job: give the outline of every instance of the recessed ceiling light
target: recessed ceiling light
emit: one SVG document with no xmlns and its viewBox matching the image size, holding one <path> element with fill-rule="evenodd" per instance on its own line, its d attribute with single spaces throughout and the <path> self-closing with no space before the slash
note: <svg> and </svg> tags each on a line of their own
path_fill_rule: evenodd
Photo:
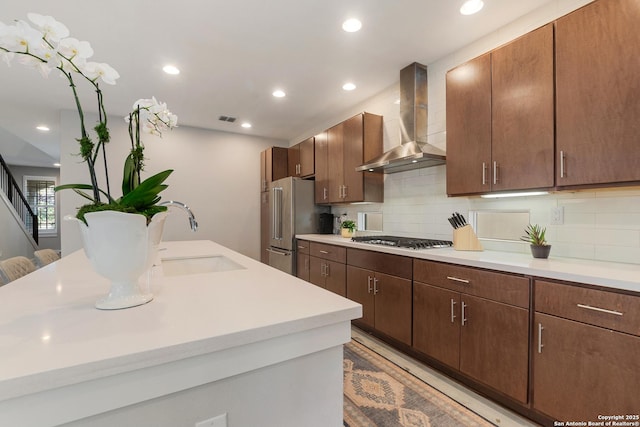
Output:
<svg viewBox="0 0 640 427">
<path fill-rule="evenodd" d="M 355 89 L 356 87 L 356 85 L 352 83 L 348 82 L 350 83 L 346 83 L 341 87 L 346 91 L 351 91 Z"/>
<path fill-rule="evenodd" d="M 36 129 L 44 132 L 50 131 L 50 128 L 48 126 L 44 125 L 40 125 L 36 127 Z"/>
<path fill-rule="evenodd" d="M 277 89 L 279 90 L 275 90 L 272 94 L 274 97 L 281 98 L 286 96 L 286 94 L 283 90 Z"/>
<path fill-rule="evenodd" d="M 61 163 L 53 163 L 53 166 L 58 167 L 62 166 L 61 165 Z"/>
<path fill-rule="evenodd" d="M 246 128 L 250 128 L 253 126 L 250 123 L 246 122 L 245 122 L 241 124 L 241 127 Z"/>
<path fill-rule="evenodd" d="M 484 4 L 482 0 L 468 0 L 461 6 L 460 11 L 460 13 L 464 15 L 470 15 L 474 14 L 478 12 L 482 9 Z"/>
<path fill-rule="evenodd" d="M 355 18 L 350 18 L 343 22 L 342 27 L 344 31 L 349 32 L 356 32 L 360 30 L 362 26 L 362 25 L 361 21 Z"/>
<path fill-rule="evenodd" d="M 173 65 L 166 65 L 163 67 L 163 71 L 168 74 L 173 75 L 178 75 L 180 72 L 180 70 L 176 67 Z"/>
</svg>

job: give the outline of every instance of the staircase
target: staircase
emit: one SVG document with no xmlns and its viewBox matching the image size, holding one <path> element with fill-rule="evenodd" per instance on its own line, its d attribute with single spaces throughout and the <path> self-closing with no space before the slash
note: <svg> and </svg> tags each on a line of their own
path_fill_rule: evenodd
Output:
<svg viewBox="0 0 640 427">
<path fill-rule="evenodd" d="M 21 220 L 26 230 L 29 231 L 33 239 L 37 243 L 38 241 L 38 224 L 37 215 L 34 213 L 20 189 L 20 187 L 16 182 L 2 156 L 0 154 L 0 188 L 10 203 Z"/>
</svg>

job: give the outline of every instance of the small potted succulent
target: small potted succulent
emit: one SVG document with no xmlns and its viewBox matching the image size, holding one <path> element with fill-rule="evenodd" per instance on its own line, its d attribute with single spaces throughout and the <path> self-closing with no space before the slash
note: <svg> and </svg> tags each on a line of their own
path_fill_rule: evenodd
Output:
<svg viewBox="0 0 640 427">
<path fill-rule="evenodd" d="M 356 228 L 356 223 L 352 220 L 344 220 L 341 224 L 341 233 L 342 237 L 349 238 L 351 238 Z"/>
<path fill-rule="evenodd" d="M 525 230 L 525 235 L 521 237 L 521 240 L 530 243 L 531 252 L 534 258 L 548 258 L 552 246 L 548 244 L 545 237 L 546 229 L 537 224 L 529 224 Z"/>
</svg>

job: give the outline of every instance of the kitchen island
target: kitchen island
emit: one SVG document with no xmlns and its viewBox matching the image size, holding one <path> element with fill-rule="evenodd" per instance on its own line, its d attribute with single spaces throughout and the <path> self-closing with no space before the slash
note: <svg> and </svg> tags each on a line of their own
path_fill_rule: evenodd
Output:
<svg viewBox="0 0 640 427">
<path fill-rule="evenodd" d="M 216 425 L 311 426 L 342 425 L 342 345 L 350 340 L 350 320 L 361 316 L 361 306 L 209 241 L 162 242 L 160 256 L 172 268 L 154 267 L 148 285 L 155 298 L 150 303 L 125 310 L 105 311 L 94 309 L 94 301 L 109 290 L 108 282 L 93 272 L 83 251 L 78 251 L 0 289 L 0 425 L 40 426 L 69 425 L 111 426 L 116 425 L 190 426 L 215 417 L 227 418 L 228 423 Z M 202 261 L 192 264 L 179 262 L 184 257 Z M 224 262 L 206 264 L 214 258 Z"/>
</svg>

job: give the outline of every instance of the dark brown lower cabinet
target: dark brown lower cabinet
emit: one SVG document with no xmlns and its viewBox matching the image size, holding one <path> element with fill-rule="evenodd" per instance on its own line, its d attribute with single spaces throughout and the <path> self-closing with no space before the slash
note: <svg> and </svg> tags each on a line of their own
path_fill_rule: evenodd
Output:
<svg viewBox="0 0 640 427">
<path fill-rule="evenodd" d="M 413 347 L 431 357 L 457 369 L 459 365 L 460 355 L 460 325 L 458 320 L 460 303 L 460 293 L 414 281 L 414 294 L 413 298 L 414 308 L 413 324 L 414 322 Z"/>
<path fill-rule="evenodd" d="M 640 382 L 640 337 L 545 314 L 535 313 L 534 326 L 533 377 L 533 408 L 557 420 L 600 421 L 598 416 L 607 415 L 638 416 L 640 409 L 640 395 L 638 389 Z M 640 421 L 636 418 L 632 422 Z"/>
<path fill-rule="evenodd" d="M 411 346 L 411 315 L 412 285 L 411 280 L 347 265 L 347 298 L 357 302 L 363 305 L 363 312 L 362 323 L 406 344 Z"/>
<path fill-rule="evenodd" d="M 310 264 L 309 245 L 309 241 L 299 240 L 296 243 L 297 248 L 296 255 L 296 276 L 306 281 L 310 281 Z"/>
<path fill-rule="evenodd" d="M 468 295 L 462 294 L 460 322 L 461 326 L 460 341 L 460 371 L 465 374 L 523 403 L 527 403 L 529 332 L 529 310 Z"/>
<path fill-rule="evenodd" d="M 457 370 L 463 374 L 523 404 L 528 403 L 529 323 L 529 279 L 518 276 L 423 260 L 414 260 L 413 327 L 413 348 Z"/>
<path fill-rule="evenodd" d="M 345 264 L 340 262 L 332 261 L 310 256 L 310 271 L 309 280 L 310 282 L 342 296 L 346 296 L 345 269 Z"/>
</svg>

